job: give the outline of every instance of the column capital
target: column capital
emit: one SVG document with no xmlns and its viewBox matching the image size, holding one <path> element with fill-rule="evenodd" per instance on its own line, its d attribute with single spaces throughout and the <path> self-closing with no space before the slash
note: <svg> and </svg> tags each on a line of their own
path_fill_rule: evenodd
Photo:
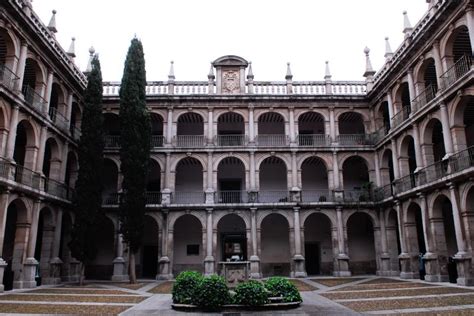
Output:
<svg viewBox="0 0 474 316">
<path fill-rule="evenodd" d="M 27 41 L 23 39 L 22 38 L 20 46 L 21 45 L 23 47 L 28 47 L 29 46 Z"/>
<path fill-rule="evenodd" d="M 259 209 L 255 207 L 251 207 L 250 210 L 252 213 L 253 214 Z"/>
<path fill-rule="evenodd" d="M 439 108 L 442 109 L 442 108 L 446 108 L 446 104 L 444 102 L 440 102 L 439 104 Z"/>
<path fill-rule="evenodd" d="M 448 182 L 447 185 L 450 190 L 455 190 L 456 188 L 456 184 L 452 182 Z"/>
<path fill-rule="evenodd" d="M 426 199 L 426 196 L 424 192 L 421 192 L 417 193 L 417 196 L 421 199 L 423 200 Z"/>
<path fill-rule="evenodd" d="M 343 207 L 341 206 L 337 206 L 336 209 L 336 211 L 342 211 Z"/>
<path fill-rule="evenodd" d="M 300 207 L 293 207 L 294 212 L 299 212 L 300 211 Z"/>
<path fill-rule="evenodd" d="M 213 208 L 206 208 L 206 211 L 208 215 L 211 214 L 212 214 L 213 210 Z"/>
</svg>

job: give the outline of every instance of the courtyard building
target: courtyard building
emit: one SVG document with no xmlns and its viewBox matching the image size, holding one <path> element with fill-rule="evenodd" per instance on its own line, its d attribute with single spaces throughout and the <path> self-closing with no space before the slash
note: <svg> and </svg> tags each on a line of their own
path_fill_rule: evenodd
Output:
<svg viewBox="0 0 474 316">
<path fill-rule="evenodd" d="M 365 81 L 333 81 L 328 64 L 322 81 L 294 81 L 289 63 L 282 81 L 255 81 L 251 62 L 232 54 L 214 59 L 205 81 L 176 81 L 172 63 L 167 81 L 149 81 L 145 91 L 152 124 L 151 151 L 147 189 L 147 215 L 143 245 L 137 256 L 138 276 L 144 278 L 170 279 L 182 271 L 192 269 L 208 274 L 221 273 L 228 260 L 248 262 L 250 278 L 260 278 L 275 275 L 302 277 L 309 275 L 349 276 L 363 274 L 420 278 L 433 282 L 453 280 L 461 285 L 474 285 L 474 72 L 472 65 L 474 42 L 474 7 L 472 1 L 428 0 L 426 15 L 413 27 L 405 14 L 405 40 L 393 53 L 387 40 L 386 63 L 376 72 L 372 67 L 368 48 L 360 58 Z M 66 52 L 55 39 L 56 26 L 54 16 L 46 26 L 35 13 L 29 0 L 4 0 L 0 6 L 0 248 L 0 289 L 25 288 L 79 279 L 79 262 L 71 256 L 67 245 L 75 216 L 70 207 L 78 170 L 77 153 L 86 76 L 75 64 L 74 40 Z M 119 232 L 118 208 L 121 194 L 119 95 L 120 82 L 104 82 L 104 112 L 105 135 L 103 207 L 108 219 L 97 239 L 99 253 L 95 261 L 85 267 L 86 279 L 128 280 L 128 251 Z"/>
</svg>

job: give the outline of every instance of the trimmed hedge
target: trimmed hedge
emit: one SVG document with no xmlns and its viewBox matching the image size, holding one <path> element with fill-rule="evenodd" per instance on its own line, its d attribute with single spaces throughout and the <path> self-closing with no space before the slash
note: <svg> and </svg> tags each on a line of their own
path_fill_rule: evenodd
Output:
<svg viewBox="0 0 474 316">
<path fill-rule="evenodd" d="M 195 271 L 185 271 L 180 273 L 177 277 L 172 289 L 172 298 L 174 303 L 185 304 L 196 304 L 196 296 L 201 282 L 203 278 L 201 274 Z"/>
<path fill-rule="evenodd" d="M 199 284 L 196 294 L 196 302 L 199 307 L 205 310 L 210 311 L 214 311 L 219 310 L 221 306 L 230 302 L 230 297 L 229 290 L 223 277 L 215 275 L 210 275 L 212 276 L 202 278 Z"/>
<path fill-rule="evenodd" d="M 235 290 L 235 295 L 233 296 L 233 300 L 235 304 L 247 305 L 252 306 L 260 306 L 268 303 L 268 292 L 262 283 L 254 280 L 250 280 L 245 282 L 238 285 Z"/>
<path fill-rule="evenodd" d="M 293 284 L 287 279 L 280 277 L 270 277 L 264 284 L 265 288 L 270 292 L 270 297 L 283 297 L 283 302 L 301 302 L 302 300 L 301 296 L 298 290 L 294 284 Z"/>
</svg>

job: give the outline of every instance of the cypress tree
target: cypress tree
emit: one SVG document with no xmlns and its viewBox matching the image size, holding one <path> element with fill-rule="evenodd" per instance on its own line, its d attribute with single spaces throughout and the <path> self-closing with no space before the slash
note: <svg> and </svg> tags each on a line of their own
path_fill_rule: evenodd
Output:
<svg viewBox="0 0 474 316">
<path fill-rule="evenodd" d="M 103 170 L 103 151 L 104 147 L 103 134 L 102 93 L 103 92 L 101 71 L 99 59 L 96 54 L 91 62 L 92 67 L 91 71 L 88 75 L 88 82 L 87 87 L 84 92 L 84 107 L 81 126 L 81 136 L 78 150 L 79 168 L 75 194 L 73 201 L 73 209 L 75 213 L 75 220 L 72 232 L 72 238 L 68 245 L 71 251 L 72 256 L 79 260 L 82 265 L 81 270 L 80 285 L 83 281 L 85 265 L 96 257 L 98 251 L 97 246 L 97 236 L 105 216 L 102 210 L 102 175 L 98 171 Z"/>
<path fill-rule="evenodd" d="M 120 100 L 121 150 L 120 149 L 121 169 L 123 177 L 121 202 L 120 207 L 121 232 L 129 248 L 130 256 L 130 283 L 136 283 L 135 256 L 141 245 L 144 226 L 146 199 L 146 186 L 150 151 L 151 129 L 150 117 L 146 107 L 145 93 L 146 81 L 145 63 L 142 43 L 136 38 L 132 40 L 126 59 L 119 95 Z"/>
</svg>

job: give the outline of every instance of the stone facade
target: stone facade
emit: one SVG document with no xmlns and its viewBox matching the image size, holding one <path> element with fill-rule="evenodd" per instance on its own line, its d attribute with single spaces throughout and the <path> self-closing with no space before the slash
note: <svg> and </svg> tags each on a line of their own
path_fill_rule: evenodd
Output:
<svg viewBox="0 0 474 316">
<path fill-rule="evenodd" d="M 221 272 L 224 263 L 233 258 L 248 262 L 253 279 L 277 274 L 298 277 L 318 274 L 340 276 L 371 274 L 409 278 L 423 277 L 429 281 L 448 281 L 450 277 L 460 284 L 473 284 L 474 204 L 474 105 L 471 62 L 474 40 L 474 17 L 470 1 L 429 1 L 427 14 L 414 26 L 405 25 L 405 40 L 395 53 L 387 48 L 385 65 L 376 73 L 372 68 L 367 48 L 365 82 L 333 82 L 328 68 L 323 81 L 294 82 L 289 64 L 284 82 L 255 82 L 251 63 L 238 56 L 223 56 L 213 62 L 206 82 L 176 81 L 172 68 L 167 82 L 148 82 L 147 103 L 152 119 L 152 149 L 147 190 L 147 216 L 143 246 L 137 257 L 139 276 L 168 279 L 183 270 L 192 269 L 209 274 Z M 45 27 L 37 18 L 28 2 L 8 0 L 3 6 L 6 12 L 0 19 L 0 63 L 3 74 L 0 78 L 1 159 L 0 232 L 0 270 L 6 287 L 35 287 L 39 276 L 43 284 L 70 281 L 78 277 L 78 262 L 68 254 L 67 242 L 74 215 L 69 210 L 70 196 L 77 170 L 76 147 L 85 77 L 73 64 L 73 52 L 65 52 L 55 43 L 53 26 Z M 101 250 L 97 259 L 86 268 L 86 277 L 119 280 L 127 279 L 127 248 L 118 232 L 117 210 L 121 186 L 119 150 L 118 83 L 106 82 L 104 86 L 104 113 L 106 126 L 103 204 L 110 220 L 103 228 L 98 243 Z M 13 25 L 21 25 L 36 32 L 21 33 Z"/>
</svg>

